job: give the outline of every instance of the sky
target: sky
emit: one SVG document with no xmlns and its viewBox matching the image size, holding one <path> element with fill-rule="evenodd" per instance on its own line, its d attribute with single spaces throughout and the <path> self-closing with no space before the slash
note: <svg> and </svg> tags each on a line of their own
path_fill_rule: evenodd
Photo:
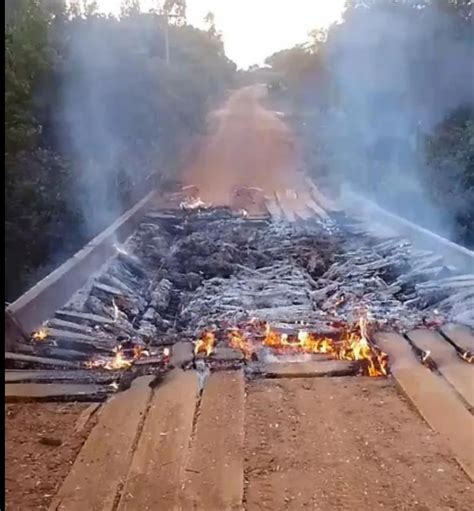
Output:
<svg viewBox="0 0 474 511">
<path fill-rule="evenodd" d="M 309 31 L 317 28 L 326 27 L 340 18 L 346 0 L 187 0 L 187 17 L 188 23 L 199 28 L 204 28 L 204 17 L 211 10 L 214 14 L 217 29 L 222 33 L 227 56 L 236 63 L 239 68 L 246 68 L 253 64 L 263 64 L 264 59 L 276 51 L 307 41 Z M 99 7 L 105 12 L 119 13 L 121 0 L 98 0 Z M 143 10 L 157 6 L 158 0 L 140 0 Z"/>
</svg>

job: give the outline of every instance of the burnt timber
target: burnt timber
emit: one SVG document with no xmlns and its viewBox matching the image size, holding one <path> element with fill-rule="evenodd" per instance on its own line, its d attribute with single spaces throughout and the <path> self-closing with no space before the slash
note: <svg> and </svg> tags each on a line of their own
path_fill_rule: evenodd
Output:
<svg viewBox="0 0 474 511">
<path fill-rule="evenodd" d="M 427 423 L 440 434 L 465 472 L 472 480 L 474 452 L 468 442 L 472 425 L 472 399 L 473 365 L 469 363 L 474 336 L 470 327 L 456 319 L 460 314 L 470 322 L 469 303 L 473 296 L 472 269 L 451 264 L 443 257 L 391 232 L 386 237 L 370 234 L 363 223 L 326 204 L 327 215 L 319 215 L 312 203 L 322 199 L 315 193 L 306 211 L 291 198 L 281 194 L 271 201 L 273 211 L 255 218 L 238 215 L 224 207 L 188 213 L 160 203 L 154 195 L 147 198 L 148 206 L 141 204 L 142 218 L 128 217 L 137 230 L 128 238 L 103 237 L 103 243 L 115 243 L 103 249 L 79 288 L 72 287 L 70 295 L 50 313 L 35 304 L 51 295 L 58 278 L 48 280 L 6 310 L 15 333 L 6 340 L 8 345 L 5 395 L 8 401 L 38 401 L 67 400 L 105 402 L 97 413 L 98 421 L 54 499 L 50 510 L 95 508 L 100 502 L 103 509 L 134 509 L 139 506 L 209 509 L 214 502 L 222 509 L 239 509 L 245 493 L 244 448 L 245 381 L 262 378 L 280 381 L 331 378 L 359 374 L 359 364 L 316 355 L 310 360 L 282 362 L 262 355 L 262 361 L 245 360 L 242 353 L 219 342 L 210 358 L 194 355 L 192 340 L 211 323 L 220 329 L 258 316 L 284 332 L 296 330 L 304 320 L 305 328 L 337 337 L 337 322 L 348 322 L 357 304 L 368 308 L 381 329 L 373 338 L 388 353 L 393 378 Z M 111 356 L 117 338 L 128 338 L 152 351 L 151 357 L 141 358 L 123 372 L 83 368 L 89 358 Z M 59 271 L 61 286 L 78 279 L 77 269 L 71 263 L 66 271 Z M 31 341 L 29 332 L 45 326 L 48 331 L 45 340 Z M 22 324 L 19 318 L 37 318 L 37 322 Z M 104 475 L 91 477 L 91 465 Z M 164 364 L 163 353 L 170 346 L 169 360 Z M 114 470 L 101 470 L 104 459 Z M 209 473 L 207 458 L 215 460 Z M 466 261 L 464 249 L 457 262 Z"/>
</svg>

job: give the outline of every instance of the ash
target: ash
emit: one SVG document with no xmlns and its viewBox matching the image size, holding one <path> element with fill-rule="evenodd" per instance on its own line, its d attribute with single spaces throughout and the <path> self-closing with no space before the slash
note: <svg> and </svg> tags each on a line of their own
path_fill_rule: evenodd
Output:
<svg viewBox="0 0 474 511">
<path fill-rule="evenodd" d="M 419 326 L 436 326 L 443 321 L 451 320 L 474 326 L 474 312 L 469 305 L 474 296 L 474 276 L 460 274 L 456 269 L 445 264 L 441 256 L 414 248 L 407 240 L 395 238 L 377 238 L 364 232 L 359 224 L 350 221 L 341 213 L 330 221 L 307 220 L 289 224 L 237 216 L 225 208 L 210 208 L 200 211 L 156 211 L 149 213 L 134 235 L 98 275 L 47 323 L 48 328 L 65 330 L 65 321 L 84 337 L 71 345 L 72 332 L 66 340 L 56 333 L 50 336 L 52 342 L 35 343 L 35 354 L 76 360 L 81 363 L 97 356 L 112 355 L 118 344 L 139 347 L 154 356 L 163 347 L 179 341 L 194 341 L 205 328 L 225 329 L 256 317 L 267 321 L 277 328 L 304 329 L 317 333 L 333 333 L 364 315 L 380 328 L 390 328 L 403 331 Z"/>
</svg>

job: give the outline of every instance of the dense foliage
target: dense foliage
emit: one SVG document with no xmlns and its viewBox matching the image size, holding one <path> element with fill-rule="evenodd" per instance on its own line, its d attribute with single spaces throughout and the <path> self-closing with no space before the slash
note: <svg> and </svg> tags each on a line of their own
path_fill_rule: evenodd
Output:
<svg viewBox="0 0 474 511">
<path fill-rule="evenodd" d="M 303 115 L 302 134 L 306 140 L 308 163 L 313 172 L 338 182 L 347 183 L 400 214 L 467 245 L 474 246 L 474 171 L 473 167 L 474 151 L 473 124 L 474 120 L 474 35 L 471 0 L 349 0 L 341 20 L 326 31 L 314 31 L 306 44 L 278 52 L 267 59 L 267 63 L 275 73 L 271 89 Z"/>
<path fill-rule="evenodd" d="M 165 1 L 162 12 L 142 13 L 138 0 L 124 0 L 119 18 L 98 13 L 96 2 L 73 2 L 67 5 L 64 0 L 8 0 L 6 4 L 5 45 L 6 239 L 6 299 L 11 300 L 60 261 L 76 250 L 153 186 L 171 177 L 179 155 L 189 139 L 201 128 L 204 115 L 233 79 L 236 66 L 225 57 L 222 43 L 213 23 L 208 33 L 186 25 L 184 0 Z"/>
</svg>

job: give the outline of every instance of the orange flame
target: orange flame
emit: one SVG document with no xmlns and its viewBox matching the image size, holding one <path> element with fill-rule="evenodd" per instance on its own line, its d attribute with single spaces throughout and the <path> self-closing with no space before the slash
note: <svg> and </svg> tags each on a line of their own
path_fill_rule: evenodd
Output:
<svg viewBox="0 0 474 511">
<path fill-rule="evenodd" d="M 150 356 L 150 353 L 139 346 L 134 346 L 132 349 L 132 356 L 127 358 L 126 353 L 122 346 L 118 346 L 113 349 L 114 355 L 113 357 L 102 357 L 89 361 L 85 363 L 86 367 L 90 369 L 96 368 L 100 368 L 108 370 L 114 370 L 127 369 L 132 366 L 134 361 L 146 356 Z"/>
<path fill-rule="evenodd" d="M 233 349 L 239 350 L 243 353 L 246 359 L 250 359 L 253 351 L 251 345 L 243 334 L 241 334 L 237 328 L 231 328 L 228 333 L 228 340 L 230 347 L 235 348 Z"/>
<path fill-rule="evenodd" d="M 215 337 L 214 333 L 210 331 L 205 331 L 197 341 L 195 341 L 195 345 L 194 354 L 196 355 L 199 353 L 204 353 L 206 357 L 210 356 L 214 348 L 215 342 Z"/>
<path fill-rule="evenodd" d="M 388 356 L 368 340 L 368 324 L 366 318 L 361 318 L 357 324 L 346 331 L 341 340 L 336 341 L 330 338 L 311 333 L 305 330 L 299 330 L 296 336 L 290 336 L 273 331 L 269 324 L 265 324 L 265 333 L 263 345 L 278 350 L 314 354 L 318 353 L 327 354 L 338 360 L 350 360 L 357 361 L 361 360 L 366 362 L 365 371 L 369 376 L 387 376 Z"/>
<path fill-rule="evenodd" d="M 42 341 L 46 339 L 48 335 L 48 330 L 46 327 L 42 327 L 37 330 L 38 331 L 33 332 L 32 337 L 33 340 L 38 341 Z"/>
<path fill-rule="evenodd" d="M 242 352 L 248 361 L 259 344 L 279 351 L 286 352 L 317 354 L 327 354 L 338 360 L 363 361 L 363 371 L 369 376 L 386 376 L 388 371 L 388 357 L 373 343 L 369 339 L 367 319 L 363 317 L 354 325 L 349 327 L 340 339 L 336 340 L 300 329 L 296 335 L 290 335 L 272 330 L 271 326 L 267 323 L 256 320 L 252 320 L 241 328 L 234 327 L 228 330 L 227 338 L 229 346 Z M 203 353 L 207 356 L 211 355 L 215 342 L 215 335 L 211 332 L 205 332 L 196 343 L 195 354 Z M 263 339 L 260 344 L 256 339 L 262 338 L 261 329 L 263 330 Z"/>
</svg>

